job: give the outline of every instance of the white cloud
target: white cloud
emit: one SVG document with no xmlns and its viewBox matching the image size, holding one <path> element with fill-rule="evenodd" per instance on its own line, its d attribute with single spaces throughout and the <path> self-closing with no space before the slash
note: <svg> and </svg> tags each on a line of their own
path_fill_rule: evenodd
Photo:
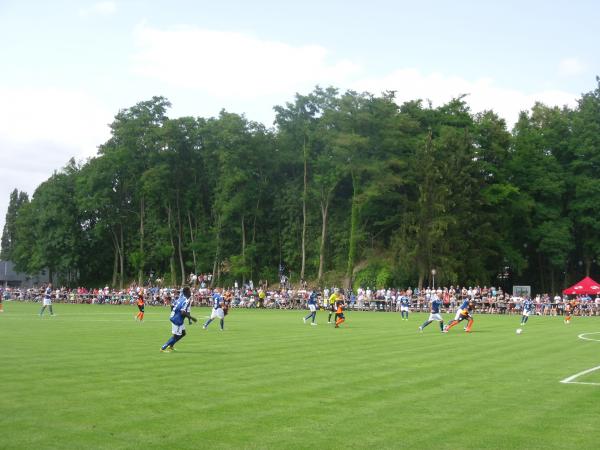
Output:
<svg viewBox="0 0 600 450">
<path fill-rule="evenodd" d="M 82 91 L 47 88 L 43 89 L 25 88 L 6 88 L 0 87 L 0 102 L 3 106 L 0 110 L 0 139 L 24 143 L 28 142 L 45 141 L 52 142 L 70 149 L 75 149 L 78 156 L 88 156 L 94 154 L 97 146 L 106 140 L 109 135 L 109 129 L 107 125 L 111 122 L 114 114 L 107 110 L 97 99 Z"/>
<path fill-rule="evenodd" d="M 115 2 L 111 1 L 105 1 L 103 2 L 98 2 L 87 8 L 83 8 L 79 10 L 80 16 L 84 17 L 94 15 L 110 15 L 116 12 L 117 7 Z"/>
<path fill-rule="evenodd" d="M 517 119 L 520 111 L 530 109 L 536 101 L 552 106 L 556 105 L 561 106 L 565 105 L 575 106 L 577 95 L 559 90 L 542 90 L 534 92 L 525 92 L 521 90 L 499 87 L 492 78 L 482 78 L 470 80 L 461 77 L 444 75 L 439 73 L 423 74 L 417 69 L 411 68 L 397 70 L 384 77 L 364 79 L 355 83 L 352 87 L 360 91 L 368 91 L 374 93 L 379 93 L 385 90 L 396 90 L 396 97 L 399 103 L 416 99 L 431 100 L 434 106 L 438 106 L 463 94 L 468 94 L 465 100 L 471 108 L 472 112 L 476 113 L 485 110 L 493 110 L 507 121 L 509 130 Z"/>
<path fill-rule="evenodd" d="M 241 33 L 209 30 L 192 27 L 179 27 L 175 29 L 162 30 L 140 25 L 134 30 L 134 39 L 138 49 L 133 59 L 133 71 L 140 76 L 157 79 L 171 86 L 199 91 L 223 98 L 257 99 L 263 96 L 284 93 L 291 96 L 294 92 L 312 90 L 315 84 L 329 84 L 345 80 L 358 69 L 356 65 L 346 60 L 333 61 L 325 48 L 317 45 L 294 46 L 280 42 L 263 40 L 251 35 Z"/>
<path fill-rule="evenodd" d="M 84 92 L 55 89 L 11 89 L 0 87 L 0 164 L 0 230 L 2 229 L 10 192 L 15 188 L 26 192 L 31 196 L 36 187 L 56 170 L 62 169 L 71 157 L 80 160 L 95 154 L 98 146 L 107 140 L 110 135 L 108 124 L 112 121 L 113 113 L 109 112 L 99 101 Z"/>
<path fill-rule="evenodd" d="M 583 63 L 576 58 L 566 58 L 561 60 L 559 64 L 559 74 L 563 76 L 573 76 L 581 74 L 585 71 L 586 67 Z"/>
</svg>

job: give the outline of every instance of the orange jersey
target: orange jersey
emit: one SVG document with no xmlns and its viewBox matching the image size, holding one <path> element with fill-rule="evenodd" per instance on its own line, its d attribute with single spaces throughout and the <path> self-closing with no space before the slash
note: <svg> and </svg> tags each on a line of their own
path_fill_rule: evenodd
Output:
<svg viewBox="0 0 600 450">
<path fill-rule="evenodd" d="M 343 308 L 342 304 L 338 304 L 337 311 L 336 309 L 336 314 L 342 314 L 343 312 Z"/>
<path fill-rule="evenodd" d="M 137 305 L 142 306 L 144 305 L 144 298 L 143 296 L 139 296 L 137 300 Z"/>
</svg>

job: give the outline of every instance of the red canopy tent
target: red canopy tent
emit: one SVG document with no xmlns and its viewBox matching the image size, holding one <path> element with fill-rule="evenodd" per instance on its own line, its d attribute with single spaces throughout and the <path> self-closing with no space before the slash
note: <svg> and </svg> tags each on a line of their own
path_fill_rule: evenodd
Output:
<svg viewBox="0 0 600 450">
<path fill-rule="evenodd" d="M 586 277 L 579 282 L 568 288 L 563 290 L 563 293 L 567 295 L 572 295 L 595 294 L 600 294 L 600 285 L 589 277 Z"/>
</svg>

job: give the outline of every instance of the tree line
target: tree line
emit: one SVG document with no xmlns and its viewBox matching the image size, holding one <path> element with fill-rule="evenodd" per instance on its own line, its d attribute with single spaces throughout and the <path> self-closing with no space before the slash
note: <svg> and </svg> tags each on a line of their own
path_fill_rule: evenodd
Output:
<svg viewBox="0 0 600 450">
<path fill-rule="evenodd" d="M 118 112 L 110 126 L 112 136 L 100 146 L 97 155 L 84 162 L 71 161 L 40 185 L 31 197 L 16 189 L 11 195 L 2 237 L 1 258 L 14 261 L 18 270 L 32 274 L 46 268 L 53 280 L 70 285 L 108 283 L 118 287 L 133 280 L 142 283 L 150 272 L 165 277 L 168 283 L 181 284 L 189 273 L 212 273 L 217 285 L 246 280 L 277 280 L 280 266 L 296 281 L 303 279 L 316 284 L 387 286 L 431 285 L 434 268 L 436 284 L 495 285 L 529 284 L 544 292 L 555 292 L 582 275 L 597 272 L 600 246 L 600 78 L 596 89 L 581 96 L 575 108 L 549 107 L 540 103 L 521 113 L 512 131 L 494 111 L 471 113 L 463 95 L 437 108 L 420 100 L 397 104 L 393 91 L 377 95 L 319 87 L 276 108 L 273 128 L 223 110 L 218 117 L 168 118 L 169 100 L 158 96 Z"/>
</svg>

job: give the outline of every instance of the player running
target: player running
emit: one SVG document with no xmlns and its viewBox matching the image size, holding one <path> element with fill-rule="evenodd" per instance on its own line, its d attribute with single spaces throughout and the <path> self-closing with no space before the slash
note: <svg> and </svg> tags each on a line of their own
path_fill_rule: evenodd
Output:
<svg viewBox="0 0 600 450">
<path fill-rule="evenodd" d="M 523 310 L 520 325 L 524 326 L 528 320 L 529 316 L 533 311 L 534 307 L 534 303 L 531 299 L 527 297 L 524 301 L 523 304 Z"/>
<path fill-rule="evenodd" d="M 473 301 L 468 299 L 465 299 L 458 310 L 454 318 L 443 330 L 444 333 L 447 333 L 451 328 L 464 320 L 468 321 L 467 325 L 464 330 L 467 332 L 470 332 L 472 327 L 473 322 L 473 318 L 471 312 L 475 309 L 475 305 Z"/>
<path fill-rule="evenodd" d="M 189 287 L 184 287 L 170 314 L 170 320 L 172 324 L 172 336 L 161 348 L 161 352 L 169 352 L 175 350 L 174 345 L 186 335 L 184 319 L 187 318 L 195 323 L 197 319 L 191 316 L 190 312 L 191 306 L 191 292 Z"/>
<path fill-rule="evenodd" d="M 420 332 L 423 332 L 423 329 L 435 320 L 439 322 L 440 330 L 441 332 L 445 332 L 444 331 L 443 319 L 441 315 L 441 311 L 442 303 L 435 293 L 431 296 L 430 307 L 430 314 L 428 319 L 418 328 Z"/>
<path fill-rule="evenodd" d="M 310 312 L 307 316 L 303 318 L 303 322 L 306 323 L 308 319 L 312 318 L 311 325 L 315 326 L 318 324 L 315 322 L 316 318 L 316 313 L 318 308 L 317 303 L 317 295 L 316 291 L 313 290 L 311 293 L 307 303 Z"/>
<path fill-rule="evenodd" d="M 136 303 L 139 310 L 139 311 L 136 316 L 136 320 L 142 322 L 144 317 L 145 303 L 143 290 L 139 290 L 138 297 Z"/>
<path fill-rule="evenodd" d="M 214 319 L 219 318 L 220 322 L 220 330 L 223 331 L 224 329 L 224 322 L 225 312 L 223 308 L 224 300 L 220 293 L 217 289 L 213 295 L 213 307 L 210 318 L 203 324 L 203 329 L 207 329 L 207 328 Z"/>
<path fill-rule="evenodd" d="M 339 328 L 339 325 L 344 322 L 345 322 L 345 317 L 343 312 L 345 307 L 344 301 L 340 300 L 339 299 L 336 303 L 335 324 L 335 328 Z"/>
</svg>

